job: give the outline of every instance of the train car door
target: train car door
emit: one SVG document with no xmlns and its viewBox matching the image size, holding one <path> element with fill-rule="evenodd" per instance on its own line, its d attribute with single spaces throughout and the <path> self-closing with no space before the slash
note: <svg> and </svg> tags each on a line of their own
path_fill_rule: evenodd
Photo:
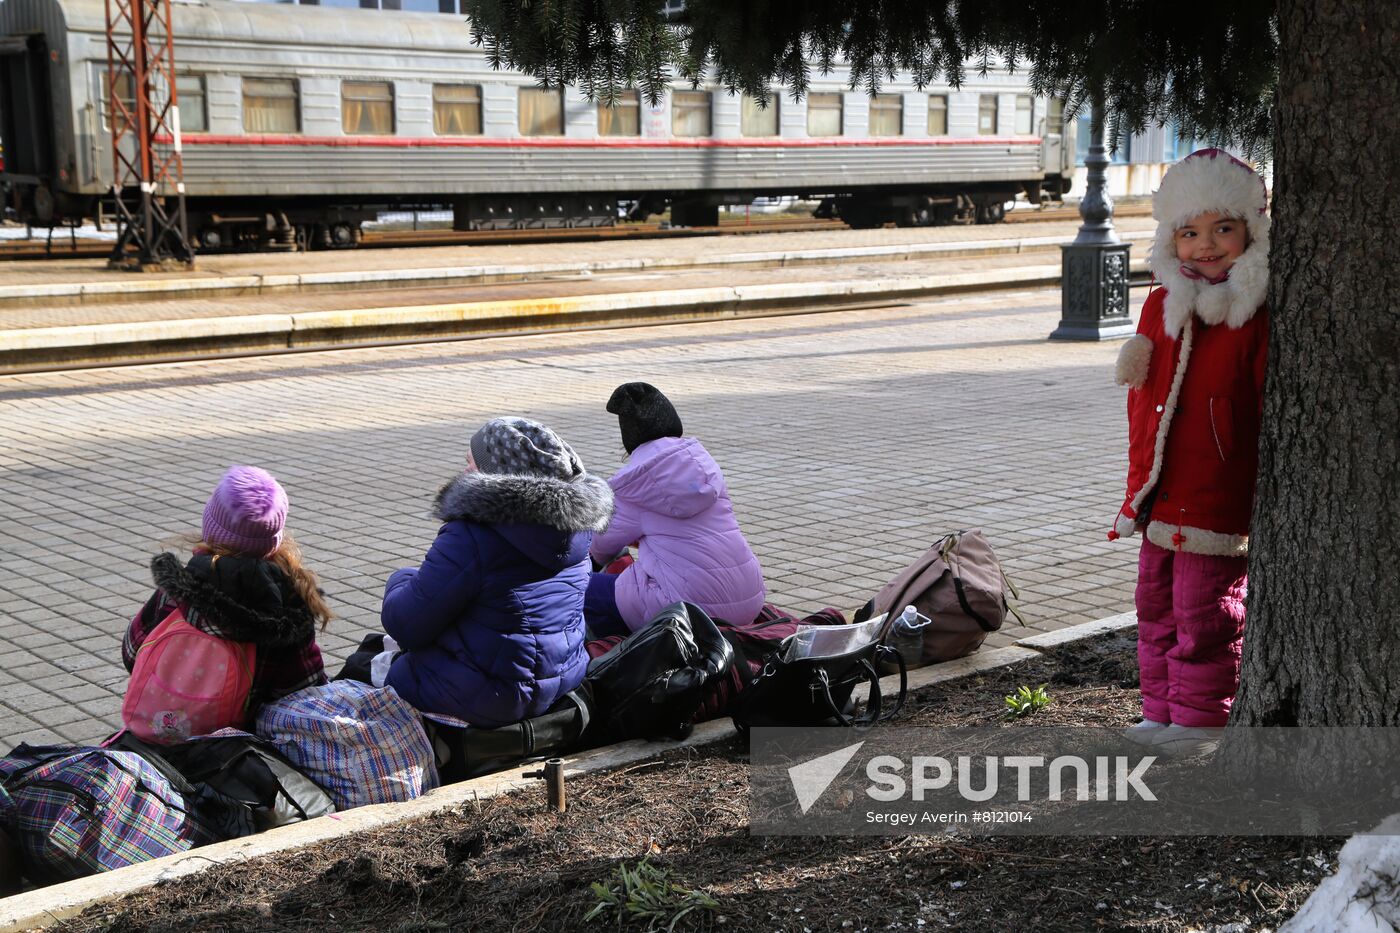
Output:
<svg viewBox="0 0 1400 933">
<path fill-rule="evenodd" d="M 42 36 L 16 36 L 0 38 L 0 141 L 4 145 L 5 173 L 10 181 L 47 181 L 52 172 L 53 150 L 47 47 Z"/>
<path fill-rule="evenodd" d="M 1064 101 L 1059 98 L 1048 98 L 1046 114 L 1043 121 L 1042 142 L 1042 164 L 1047 175 L 1060 173 L 1062 169 L 1063 137 L 1063 113 Z"/>
</svg>

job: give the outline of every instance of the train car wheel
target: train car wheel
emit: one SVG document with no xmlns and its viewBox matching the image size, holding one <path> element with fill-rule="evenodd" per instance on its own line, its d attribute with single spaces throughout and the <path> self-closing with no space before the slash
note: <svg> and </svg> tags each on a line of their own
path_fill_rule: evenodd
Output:
<svg viewBox="0 0 1400 933">
<path fill-rule="evenodd" d="M 330 244 L 332 248 L 349 248 L 355 246 L 358 240 L 356 233 L 356 226 L 346 222 L 339 222 L 330 227 Z"/>
<path fill-rule="evenodd" d="M 1001 222 L 1005 216 L 1005 203 L 1001 201 L 978 204 L 977 211 L 977 224 L 993 224 Z"/>
<path fill-rule="evenodd" d="M 897 216 L 896 227 L 918 227 L 933 226 L 935 222 L 933 212 L 928 206 L 923 207 L 911 207 L 902 209 Z"/>
</svg>

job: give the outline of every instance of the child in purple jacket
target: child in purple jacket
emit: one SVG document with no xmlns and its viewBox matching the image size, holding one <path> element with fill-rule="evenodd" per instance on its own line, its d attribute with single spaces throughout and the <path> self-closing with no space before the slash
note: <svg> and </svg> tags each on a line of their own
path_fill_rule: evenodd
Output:
<svg viewBox="0 0 1400 933">
<path fill-rule="evenodd" d="M 721 469 L 697 439 L 683 436 L 682 421 L 666 396 L 646 382 L 620 385 L 607 402 L 607 411 L 617 415 L 628 462 L 610 479 L 616 509 L 605 531 L 594 536 L 589 553 L 597 564 L 605 565 L 631 544 L 637 544 L 636 561 L 617 575 L 596 572 L 589 580 L 584 615 L 594 635 L 621 634 L 644 627 L 660 610 L 681 599 L 699 606 L 713 617 L 742 625 L 752 622 L 763 605 L 766 593 L 761 567 L 738 526 Z"/>
</svg>

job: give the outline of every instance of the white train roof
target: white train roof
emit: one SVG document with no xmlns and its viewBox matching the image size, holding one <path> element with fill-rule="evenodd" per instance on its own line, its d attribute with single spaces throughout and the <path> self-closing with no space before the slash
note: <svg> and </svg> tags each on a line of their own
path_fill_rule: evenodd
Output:
<svg viewBox="0 0 1400 933">
<path fill-rule="evenodd" d="M 269 42 L 342 47 L 407 48 L 425 51 L 483 51 L 471 43 L 470 29 L 464 17 L 448 14 L 395 12 L 391 14 L 376 10 L 269 3 L 235 2 L 231 0 L 174 0 L 171 5 L 175 39 L 241 42 Z M 0 4 L 0 24 L 35 20 L 34 13 L 51 23 L 57 11 L 70 33 L 105 33 L 105 0 L 3 0 Z M 20 14 L 26 6 L 30 15 Z"/>
</svg>

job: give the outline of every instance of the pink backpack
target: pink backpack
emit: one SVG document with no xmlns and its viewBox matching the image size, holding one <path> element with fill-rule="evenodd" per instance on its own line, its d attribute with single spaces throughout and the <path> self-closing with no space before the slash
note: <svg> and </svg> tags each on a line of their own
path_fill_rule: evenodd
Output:
<svg viewBox="0 0 1400 933">
<path fill-rule="evenodd" d="M 256 651 L 255 644 L 238 642 L 205 633 L 191 625 L 177 608 L 148 635 L 137 651 L 122 710 L 123 726 L 143 740 L 169 744 L 212 733 L 224 727 L 241 728 L 247 725 Z"/>
</svg>

